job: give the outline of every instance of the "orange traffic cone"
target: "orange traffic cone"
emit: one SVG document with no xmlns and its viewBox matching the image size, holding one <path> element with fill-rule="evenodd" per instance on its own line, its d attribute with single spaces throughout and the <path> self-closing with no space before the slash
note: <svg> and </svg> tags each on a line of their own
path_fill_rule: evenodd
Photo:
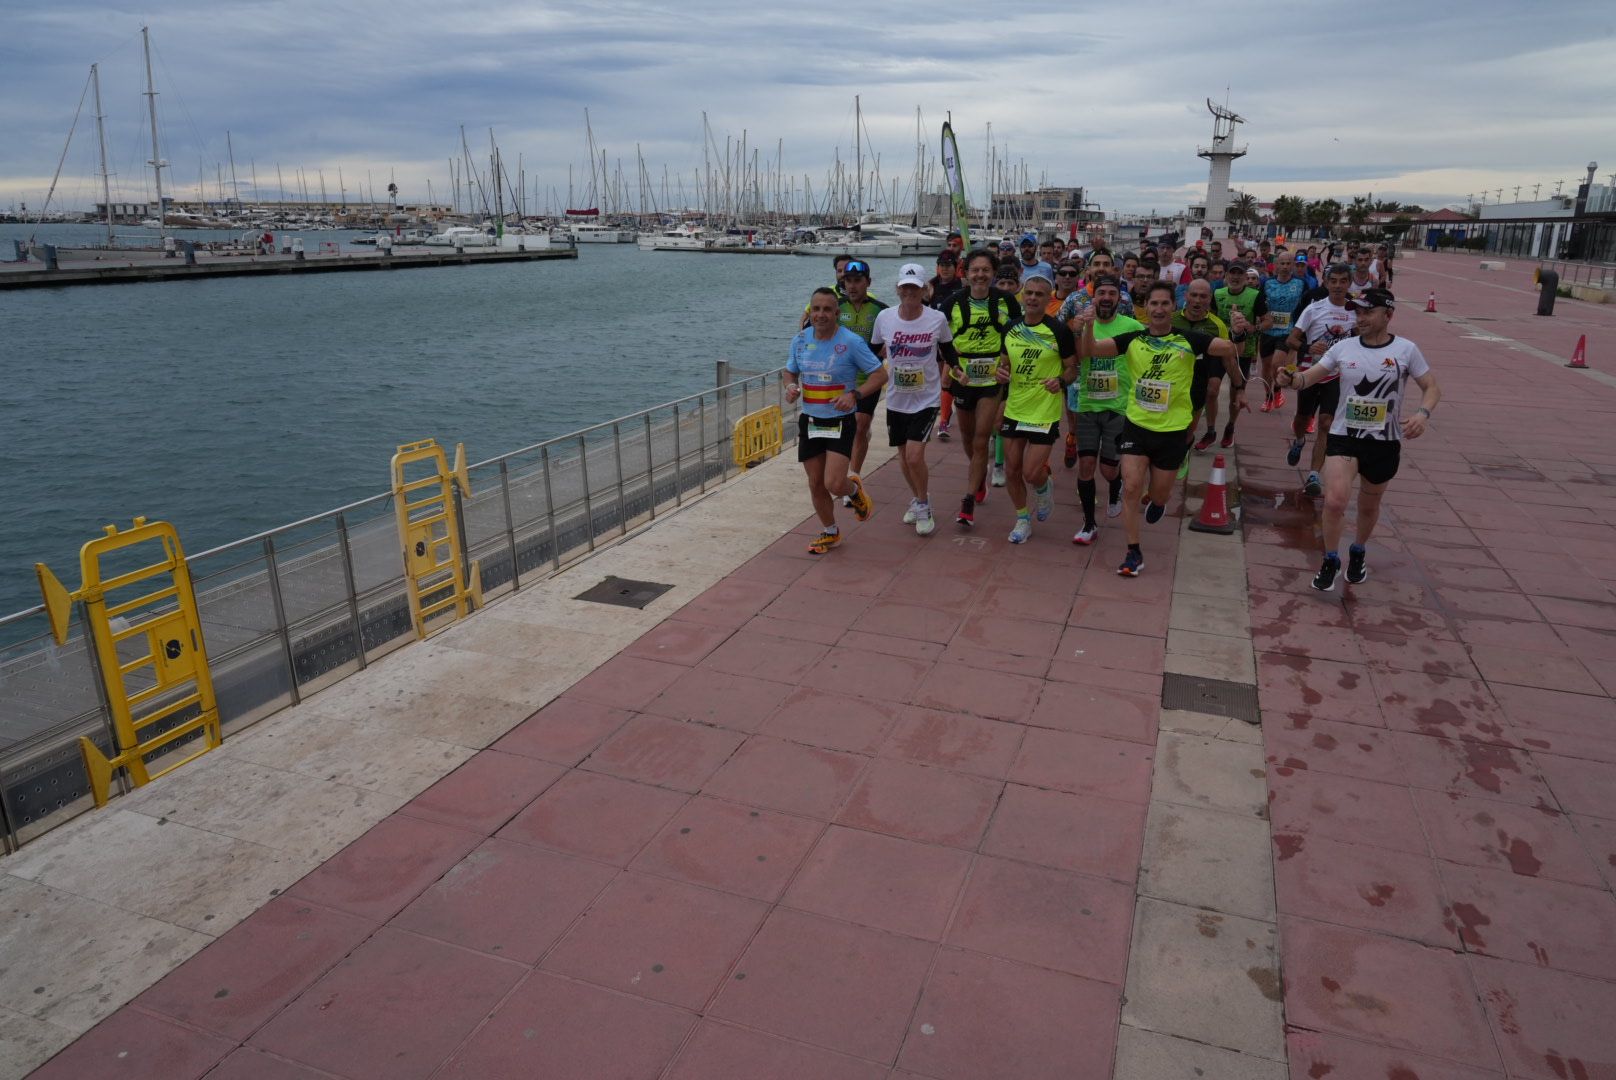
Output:
<svg viewBox="0 0 1616 1080">
<path fill-rule="evenodd" d="M 1425 310 L 1426 313 L 1437 313 L 1436 298 L 1434 291 L 1431 291 L 1428 300 Z"/>
<path fill-rule="evenodd" d="M 1235 531 L 1235 525 L 1229 510 L 1224 455 L 1220 454 L 1215 456 L 1200 512 L 1188 527 L 1193 531 L 1230 535 Z"/>
<path fill-rule="evenodd" d="M 1586 360 L 1586 335 L 1580 335 L 1572 356 L 1571 361 L 1565 366 L 1576 369 L 1584 369 L 1588 367 Z"/>
</svg>

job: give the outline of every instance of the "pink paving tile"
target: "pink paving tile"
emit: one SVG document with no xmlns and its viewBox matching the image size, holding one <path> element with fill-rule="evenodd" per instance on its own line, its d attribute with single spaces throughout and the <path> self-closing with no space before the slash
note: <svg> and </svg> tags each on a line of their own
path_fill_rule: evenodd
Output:
<svg viewBox="0 0 1616 1080">
<path fill-rule="evenodd" d="M 714 725 L 742 732 L 756 731 L 763 721 L 790 692 L 790 687 L 778 681 L 728 674 L 702 667 L 690 669 L 646 707 L 646 711 L 676 719 Z"/>
<path fill-rule="evenodd" d="M 903 712 L 890 736 L 880 750 L 880 756 L 1002 779 L 1016 756 L 1025 729 L 1020 725 L 974 717 L 964 714 L 908 707 Z"/>
<path fill-rule="evenodd" d="M 1436 947 L 1455 948 L 1456 933 L 1443 923 L 1447 916 L 1441 884 L 1431 858 L 1378 847 L 1342 843 L 1310 836 L 1303 842 L 1281 846 L 1274 863 L 1276 896 L 1279 912 L 1414 940 Z"/>
<path fill-rule="evenodd" d="M 1402 732 L 1389 732 L 1388 739 L 1400 762 L 1404 779 L 1414 787 L 1529 805 L 1549 805 L 1549 791 L 1526 752 L 1490 743 L 1469 742 Z"/>
<path fill-rule="evenodd" d="M 1334 627 L 1323 627 L 1289 621 L 1253 620 L 1251 624 L 1252 647 L 1259 652 L 1287 653 L 1305 657 L 1316 656 L 1343 663 L 1360 664 L 1365 660 L 1358 646 L 1356 632 L 1350 629 Z"/>
<path fill-rule="evenodd" d="M 1249 554 L 1252 549 L 1248 547 L 1247 583 L 1250 589 L 1274 592 L 1294 592 L 1299 589 L 1306 588 L 1316 569 L 1311 559 L 1306 566 L 1272 566 L 1252 561 Z"/>
<path fill-rule="evenodd" d="M 1611 589 L 1579 572 L 1574 560 L 1567 559 L 1557 567 L 1538 565 L 1528 569 L 1512 569 L 1509 574 L 1520 590 L 1532 597 L 1555 597 L 1608 604 L 1614 599 Z M 1546 555 L 1538 559 L 1549 559 Z"/>
<path fill-rule="evenodd" d="M 763 611 L 770 616 L 783 619 L 804 621 L 845 630 L 860 616 L 871 600 L 867 597 L 814 589 L 799 581 L 785 590 Z"/>
<path fill-rule="evenodd" d="M 780 902 L 785 905 L 851 923 L 935 941 L 941 939 L 973 858 L 966 852 L 833 825 L 823 836 Z"/>
<path fill-rule="evenodd" d="M 129 1006 L 115 1011 L 28 1076 L 42 1080 L 87 1080 L 104 1077 L 143 1077 L 155 1080 L 198 1080 L 234 1048 L 234 1042 L 181 1026 L 166 1018 Z"/>
<path fill-rule="evenodd" d="M 1256 657 L 1259 698 L 1263 712 L 1294 712 L 1374 726 L 1381 726 L 1379 697 L 1375 694 L 1368 669 L 1358 665 L 1338 664 L 1320 659 L 1279 653 L 1259 652 Z"/>
<path fill-rule="evenodd" d="M 1463 959 L 1448 950 L 1430 948 L 1417 943 L 1282 915 L 1280 922 L 1287 1022 L 1293 1026 L 1345 1035 L 1392 1047 L 1426 1053 L 1484 1069 L 1498 1069 L 1498 1060 Z"/>
<path fill-rule="evenodd" d="M 428 1076 L 526 973 L 526 967 L 385 927 L 261 1029 L 250 1041 L 254 1047 L 356 1080 L 411 1080 Z"/>
<path fill-rule="evenodd" d="M 956 638 L 945 649 L 939 659 L 940 665 L 1028 677 L 1035 680 L 1044 679 L 1051 663 L 1048 657 L 1020 655 L 987 648 Z"/>
<path fill-rule="evenodd" d="M 329 1080 L 330 1074 L 312 1069 L 265 1053 L 250 1047 L 239 1047 L 227 1057 L 212 1071 L 207 1074 L 206 1080 Z"/>
<path fill-rule="evenodd" d="M 1447 613 L 1461 616 L 1524 621 L 1536 621 L 1543 618 L 1531 600 L 1521 594 L 1477 589 L 1442 587 L 1434 590 Z"/>
<path fill-rule="evenodd" d="M 627 655 L 669 663 L 693 665 L 699 662 L 733 633 L 727 628 L 707 626 L 671 618 L 650 630 L 622 651 Z"/>
<path fill-rule="evenodd" d="M 560 765 L 490 749 L 478 753 L 401 808 L 400 813 L 487 835 L 491 834 L 540 794 L 566 771 Z"/>
<path fill-rule="evenodd" d="M 1616 822 L 1589 817 L 1570 815 L 1570 819 L 1586 849 L 1609 887 L 1616 891 Z"/>
<path fill-rule="evenodd" d="M 960 628 L 957 641 L 968 647 L 974 646 L 1019 655 L 1050 657 L 1056 653 L 1064 627 L 1061 623 L 996 614 L 976 613 L 967 618 Z M 1067 605 L 1061 604 L 1062 618 Z"/>
<path fill-rule="evenodd" d="M 798 744 L 764 736 L 752 736 L 705 785 L 704 792 L 712 796 L 829 820 L 845 800 L 866 761 L 863 757 Z"/>
<path fill-rule="evenodd" d="M 1276 772 L 1270 777 L 1269 816 L 1276 846 L 1282 846 L 1281 836 L 1293 834 L 1382 847 L 1422 855 L 1427 853 L 1423 832 L 1408 787 L 1302 770 L 1285 777 Z"/>
<path fill-rule="evenodd" d="M 1159 674 L 1165 661 L 1165 640 L 1160 637 L 1134 635 L 1075 626 L 1066 629 L 1059 642 L 1054 656 L 1076 665 L 1088 665 L 1098 668 L 1120 668 L 1130 671 Z"/>
<path fill-rule="evenodd" d="M 955 567 L 936 573 L 927 572 L 918 559 L 910 570 L 900 573 L 882 595 L 886 601 L 918 605 L 962 613 L 975 597 L 980 583 L 969 574 L 962 575 Z M 981 564 L 977 577 L 985 577 L 991 565 L 984 560 L 963 560 L 959 563 Z"/>
<path fill-rule="evenodd" d="M 1576 759 L 1544 753 L 1533 753 L 1533 759 L 1545 777 L 1559 807 L 1564 811 L 1600 818 L 1616 820 L 1616 763 Z"/>
<path fill-rule="evenodd" d="M 823 626 L 798 620 L 786 620 L 758 614 L 746 622 L 738 632 L 742 634 L 755 634 L 794 641 L 809 642 L 825 646 L 834 645 L 844 632 L 840 628 Z"/>
<path fill-rule="evenodd" d="M 1502 1073 L 1481 1070 L 1409 1052 L 1317 1032 L 1293 1030 L 1286 1036 L 1291 1080 L 1315 1080 L 1319 1078 L 1390 1078 L 1394 1080 L 1502 1080 Z"/>
<path fill-rule="evenodd" d="M 924 678 L 913 699 L 915 705 L 1003 720 L 1024 721 L 1032 712 L 1044 684 L 1035 678 L 944 663 L 937 666 Z"/>
<path fill-rule="evenodd" d="M 1361 725 L 1321 719 L 1309 719 L 1302 728 L 1288 722 L 1271 722 L 1263 725 L 1266 759 L 1281 778 L 1299 769 L 1393 783 L 1404 783 L 1401 766 L 1392 748 L 1390 733 Z"/>
<path fill-rule="evenodd" d="M 1082 580 L 1081 561 L 1088 555 L 1081 549 L 1061 553 L 1058 560 L 1064 565 L 1054 572 L 1047 560 L 994 559 L 992 572 L 986 579 L 987 585 L 1002 585 L 1066 593 L 1069 600 L 1074 595 Z M 1077 559 L 1078 563 L 1070 563 L 1069 559 Z"/>
<path fill-rule="evenodd" d="M 581 699 L 563 696 L 533 715 L 494 744 L 493 749 L 555 762 L 570 767 L 583 759 L 608 735 L 628 720 L 634 713 Z"/>
<path fill-rule="evenodd" d="M 283 896 L 274 899 L 136 998 L 135 1004 L 209 1032 L 242 1041 L 373 932 L 373 922 Z"/>
<path fill-rule="evenodd" d="M 1507 744 L 1514 740 L 1503 713 L 1487 684 L 1479 681 L 1413 672 L 1375 671 L 1370 673 L 1374 690 L 1380 694 L 1380 709 L 1388 727 L 1397 730 L 1474 741 Z"/>
<path fill-rule="evenodd" d="M 1049 682 L 1045 686 L 1037 706 L 1027 722 L 1033 726 L 1102 736 L 1155 745 L 1161 698 L 1077 683 Z"/>
<path fill-rule="evenodd" d="M 545 958 L 541 968 L 624 992 L 700 1011 L 763 919 L 767 906 L 747 898 L 629 871 L 610 884 L 578 923 Z"/>
<path fill-rule="evenodd" d="M 898 704 L 803 687 L 799 687 L 790 694 L 775 713 L 765 720 L 760 730 L 763 734 L 823 748 L 858 753 L 874 753 L 881 745 L 904 708 Z"/>
<path fill-rule="evenodd" d="M 1505 870 L 1527 877 L 1541 877 L 1596 887 L 1601 884 L 1601 875 L 1581 843 L 1570 818 L 1555 811 L 1504 804 L 1491 800 L 1459 797 L 1441 792 L 1416 790 L 1412 793 L 1435 857 L 1454 863 Z"/>
<path fill-rule="evenodd" d="M 1020 784 L 1141 803 L 1148 802 L 1151 792 L 1154 749 L 1141 743 L 1038 728 L 1028 729 L 1008 778 Z"/>
<path fill-rule="evenodd" d="M 947 938 L 949 944 L 1121 986 L 1125 978 L 1135 890 L 1130 885 L 1017 862 L 979 856 Z"/>
<path fill-rule="evenodd" d="M 950 640 L 960 624 L 961 616 L 959 611 L 915 604 L 897 602 L 887 598 L 881 598 L 874 601 L 852 625 L 850 629 L 869 634 L 898 637 L 944 644 Z"/>
<path fill-rule="evenodd" d="M 1248 608 L 1253 621 L 1292 623 L 1311 626 L 1345 628 L 1350 625 L 1347 606 L 1330 595 L 1313 592 L 1271 592 L 1251 589 L 1248 593 Z M 1310 555 L 1307 566 L 1316 570 L 1318 558 Z"/>
<path fill-rule="evenodd" d="M 554 854 L 514 842 L 492 839 L 470 854 L 391 921 L 394 926 L 488 954 L 528 964 L 535 964 L 616 875 L 617 871 L 597 863 Z"/>
<path fill-rule="evenodd" d="M 701 662 L 701 666 L 733 675 L 745 675 L 786 683 L 797 683 L 825 655 L 825 646 L 803 641 L 755 634 L 736 634 L 718 647 Z"/>
<path fill-rule="evenodd" d="M 946 647 L 935 642 L 868 633 L 856 630 L 850 630 L 840 635 L 836 643 L 842 647 L 858 651 L 876 653 L 934 663 L 943 657 Z"/>
<path fill-rule="evenodd" d="M 483 840 L 479 834 L 397 814 L 382 821 L 286 891 L 288 895 L 353 914 L 379 923 L 404 907 Z"/>
<path fill-rule="evenodd" d="M 1467 951 L 1607 979 L 1616 978 L 1616 900 L 1604 887 L 1590 888 L 1546 879 L 1525 877 L 1504 871 L 1440 863 L 1440 871 L 1451 907 L 1451 921 Z"/>
<path fill-rule="evenodd" d="M 1476 565 L 1448 565 L 1433 563 L 1426 565 L 1426 572 L 1432 582 L 1437 586 L 1516 592 L 1520 591 L 1511 576 L 1505 571 L 1499 568 Z"/>
<path fill-rule="evenodd" d="M 856 649 L 838 647 L 830 650 L 824 657 L 802 680 L 804 684 L 822 688 L 835 688 L 839 691 L 858 696 L 902 703 L 910 701 L 921 682 L 934 665 L 929 662 Z"/>
<path fill-rule="evenodd" d="M 776 900 L 824 828 L 811 820 L 702 797 L 691 800 L 631 864 L 633 869 L 770 902 Z"/>
<path fill-rule="evenodd" d="M 1080 593 L 1074 601 L 1067 618 L 1068 625 L 1124 634 L 1132 634 L 1166 638 L 1170 611 L 1168 605 L 1137 601 L 1110 599 Z"/>
<path fill-rule="evenodd" d="M 745 739 L 743 734 L 725 729 L 652 715 L 641 715 L 632 719 L 600 746 L 578 767 L 630 780 L 692 792 L 696 791 Z"/>
<path fill-rule="evenodd" d="M 592 773 L 574 772 L 561 779 L 497 834 L 500 838 L 534 844 L 625 866 L 687 800 L 687 795 Z"/>
<path fill-rule="evenodd" d="M 942 1080 L 976 1080 L 983 1077 L 1015 1077 L 1019 1080 L 1058 1080 L 1109 1075 L 1116 1037 L 1120 995 L 1117 987 L 1065 974 L 953 949 L 944 949 L 927 983 L 899 1061 L 905 1067 Z"/>
<path fill-rule="evenodd" d="M 1172 593 L 1173 571 L 1155 558 L 1161 554 L 1159 545 L 1153 545 L 1148 537 L 1144 546 L 1146 572 L 1142 577 L 1125 578 L 1114 573 L 1115 562 L 1096 573 L 1085 574 L 1079 586 L 1079 602 L 1085 597 L 1118 600 L 1144 605 L 1167 607 Z"/>
<path fill-rule="evenodd" d="M 1575 657 L 1567 654 L 1531 653 L 1500 646 L 1472 645 L 1470 649 L 1471 657 L 1481 676 L 1489 683 L 1504 683 L 1587 694 L 1604 694 L 1602 686 Z"/>
<path fill-rule="evenodd" d="M 795 1080 L 885 1080 L 889 1071 L 883 1066 L 726 1024 L 704 1021 L 686 1044 L 666 1080 L 756 1080 L 773 1077 Z"/>
<path fill-rule="evenodd" d="M 788 583 L 781 581 L 765 581 L 737 577 L 719 581 L 676 612 L 677 619 L 733 630 L 761 611 L 785 589 Z M 791 556 L 807 561 L 796 538 L 787 538 L 791 543 Z"/>
<path fill-rule="evenodd" d="M 685 666 L 646 659 L 637 656 L 617 655 L 574 684 L 568 691 L 568 695 L 610 706 L 628 709 L 641 709 L 688 670 Z"/>
<path fill-rule="evenodd" d="M 1070 682 L 1146 695 L 1159 700 L 1162 692 L 1163 672 L 1147 673 L 1058 658 L 1051 661 L 1044 678 L 1057 682 Z"/>
<path fill-rule="evenodd" d="M 440 1077 L 467 1080 L 489 1080 L 496 1077 L 612 1078 L 616 1080 L 655 1080 L 666 1066 L 697 1019 L 679 1009 L 536 971 L 497 1009 L 487 1023 L 458 1050 Z"/>
<path fill-rule="evenodd" d="M 1607 631 L 1616 630 L 1616 604 L 1606 603 L 1594 603 L 1578 600 L 1538 596 L 1531 600 L 1546 621 L 1556 625 L 1567 625 Z"/>
<path fill-rule="evenodd" d="M 1066 793 L 1008 784 L 981 848 L 981 852 L 1133 883 L 1137 877 L 1145 815 L 1144 806 L 1091 796 Z"/>
<path fill-rule="evenodd" d="M 882 758 L 874 760 L 850 795 L 836 819 L 837 823 L 915 840 L 970 849 L 978 844 L 991 816 L 1002 785 L 998 781 Z"/>
<path fill-rule="evenodd" d="M 936 947 L 930 943 L 780 908 L 773 911 L 743 956 L 707 1014 L 757 1029 L 874 1061 L 890 1063 L 896 1058 Z"/>
<path fill-rule="evenodd" d="M 802 583 L 820 590 L 864 596 L 875 596 L 891 583 L 896 571 L 888 567 L 902 564 L 883 560 L 875 565 L 851 559 L 820 560 L 802 579 Z"/>
<path fill-rule="evenodd" d="M 1470 658 L 1469 647 L 1459 641 L 1428 637 L 1421 633 L 1411 636 L 1360 631 L 1356 632 L 1358 649 L 1370 669 L 1385 671 L 1412 671 L 1474 679 L 1480 677 Z"/>
<path fill-rule="evenodd" d="M 1581 1077 L 1607 1079 L 1616 1074 L 1611 1061 L 1610 1018 L 1616 1015 L 1616 983 L 1591 979 L 1540 967 L 1472 956 L 1468 960 L 1501 1052 L 1512 1076 L 1534 1080 L 1569 1080 Z"/>
<path fill-rule="evenodd" d="M 1565 643 L 1549 623 L 1523 623 L 1512 620 L 1454 618 L 1450 623 L 1460 640 L 1471 645 L 1493 645 L 1516 648 L 1533 653 L 1559 653 L 1565 649 Z"/>
</svg>

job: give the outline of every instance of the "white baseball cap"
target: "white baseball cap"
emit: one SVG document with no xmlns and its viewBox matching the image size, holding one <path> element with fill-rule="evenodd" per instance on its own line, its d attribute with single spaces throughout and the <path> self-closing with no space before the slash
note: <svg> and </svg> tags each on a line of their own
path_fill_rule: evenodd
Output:
<svg viewBox="0 0 1616 1080">
<path fill-rule="evenodd" d="M 897 285 L 901 286 L 906 284 L 924 287 L 928 280 L 925 270 L 919 263 L 908 263 L 901 266 L 897 280 Z"/>
</svg>

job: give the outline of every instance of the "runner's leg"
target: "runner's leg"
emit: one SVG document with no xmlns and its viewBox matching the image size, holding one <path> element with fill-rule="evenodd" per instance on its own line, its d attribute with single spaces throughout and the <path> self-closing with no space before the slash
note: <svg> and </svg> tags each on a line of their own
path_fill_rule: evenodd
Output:
<svg viewBox="0 0 1616 1080">
<path fill-rule="evenodd" d="M 834 495 L 842 494 L 839 490 L 833 493 L 826 485 L 827 461 L 834 456 L 841 464 L 841 474 L 840 483 L 845 483 L 846 459 L 839 455 L 821 454 L 803 462 L 813 507 L 823 527 L 830 528 L 835 526 Z"/>
<path fill-rule="evenodd" d="M 1122 514 L 1126 538 L 1129 545 L 1140 544 L 1142 511 L 1141 500 L 1145 494 L 1151 471 L 1149 458 L 1142 454 L 1124 453 L 1121 459 L 1121 467 L 1124 485 Z"/>
<path fill-rule="evenodd" d="M 1361 547 L 1367 543 L 1378 523 L 1382 499 L 1389 482 L 1373 484 L 1360 480 L 1355 531 L 1355 544 Z"/>
<path fill-rule="evenodd" d="M 1019 515 L 1027 511 L 1029 478 L 1023 471 L 1025 461 L 1030 455 L 1026 454 L 1029 444 L 1026 438 L 1001 438 L 1006 460 L 1006 490 L 1012 506 Z M 1047 452 L 1039 463 L 1040 470 L 1047 459 Z M 1038 479 L 1032 478 L 1031 482 L 1035 487 Z"/>
<path fill-rule="evenodd" d="M 1325 554 L 1338 553 L 1344 526 L 1344 518 L 1351 492 L 1352 484 L 1358 473 L 1358 461 L 1349 456 L 1339 454 L 1329 457 L 1324 463 L 1324 504 L 1322 514 L 1322 527 Z M 1378 518 L 1378 495 L 1375 512 Z"/>
</svg>

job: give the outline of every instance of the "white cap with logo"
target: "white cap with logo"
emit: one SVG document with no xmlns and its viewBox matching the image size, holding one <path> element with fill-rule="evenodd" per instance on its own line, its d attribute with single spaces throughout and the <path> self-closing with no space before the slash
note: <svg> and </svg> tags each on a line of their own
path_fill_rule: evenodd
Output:
<svg viewBox="0 0 1616 1080">
<path fill-rule="evenodd" d="M 901 266 L 897 280 L 897 286 L 914 285 L 924 288 L 928 281 L 925 270 L 919 263 L 906 263 Z"/>
</svg>

